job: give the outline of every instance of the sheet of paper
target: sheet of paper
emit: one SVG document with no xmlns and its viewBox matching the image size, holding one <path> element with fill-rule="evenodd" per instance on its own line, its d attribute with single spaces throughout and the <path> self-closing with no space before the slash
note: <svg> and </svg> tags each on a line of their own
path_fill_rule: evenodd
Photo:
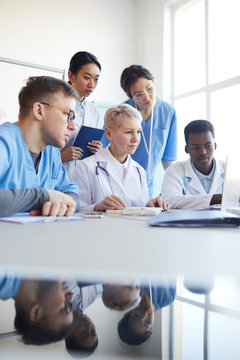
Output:
<svg viewBox="0 0 240 360">
<path fill-rule="evenodd" d="M 18 214 L 20 215 L 15 214 L 15 216 L 5 217 L 0 218 L 1 223 L 2 222 L 6 222 L 20 224 L 24 224 L 41 223 L 45 223 L 62 222 L 75 221 L 79 221 L 84 220 L 83 217 L 77 216 L 72 216 L 66 217 L 68 216 L 63 217 L 51 216 L 31 216 L 28 214 Z"/>
<path fill-rule="evenodd" d="M 106 210 L 106 213 L 111 214 L 127 215 L 138 216 L 153 216 L 162 212 L 163 209 L 159 207 L 126 207 L 125 209 L 121 210 Z"/>
</svg>

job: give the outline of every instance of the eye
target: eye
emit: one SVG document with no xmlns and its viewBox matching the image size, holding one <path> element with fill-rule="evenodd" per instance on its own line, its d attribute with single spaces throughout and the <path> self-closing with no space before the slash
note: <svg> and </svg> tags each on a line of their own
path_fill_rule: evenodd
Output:
<svg viewBox="0 0 240 360">
<path fill-rule="evenodd" d="M 90 80 L 90 77 L 86 77 L 85 75 L 84 79 L 86 80 Z"/>
<path fill-rule="evenodd" d="M 140 130 L 137 131 L 138 135 L 140 135 L 142 131 Z"/>
</svg>

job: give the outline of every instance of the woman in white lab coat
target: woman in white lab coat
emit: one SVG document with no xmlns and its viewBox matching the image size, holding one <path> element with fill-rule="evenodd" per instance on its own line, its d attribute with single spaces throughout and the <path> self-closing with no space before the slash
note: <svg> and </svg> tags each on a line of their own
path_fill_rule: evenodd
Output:
<svg viewBox="0 0 240 360">
<path fill-rule="evenodd" d="M 79 189 L 80 209 L 87 210 L 103 211 L 109 209 L 114 209 L 121 210 L 128 206 L 144 206 L 161 207 L 165 208 L 165 204 L 160 197 L 149 200 L 149 196 L 145 171 L 139 164 L 132 159 L 130 155 L 135 153 L 141 138 L 141 117 L 138 111 L 129 105 L 123 104 L 108 109 L 105 115 L 105 134 L 111 143 L 107 148 L 99 150 L 96 154 L 78 162 L 74 171 L 72 179 L 79 183 Z"/>
<path fill-rule="evenodd" d="M 70 138 L 61 151 L 61 156 L 63 164 L 67 171 L 70 179 L 75 167 L 77 159 L 81 158 L 83 154 L 83 150 L 79 147 L 72 146 L 75 139 L 82 125 L 93 127 L 99 127 L 99 119 L 100 115 L 95 105 L 87 99 L 96 88 L 100 76 L 101 66 L 97 58 L 93 54 L 83 51 L 81 52 L 77 52 L 72 58 L 70 62 L 68 74 L 69 82 L 79 95 L 76 101 L 75 117 L 74 122 L 76 130 L 72 131 Z M 88 146 L 88 148 L 93 154 L 103 147 L 102 146 L 101 142 L 93 139 L 93 141 Z"/>
</svg>

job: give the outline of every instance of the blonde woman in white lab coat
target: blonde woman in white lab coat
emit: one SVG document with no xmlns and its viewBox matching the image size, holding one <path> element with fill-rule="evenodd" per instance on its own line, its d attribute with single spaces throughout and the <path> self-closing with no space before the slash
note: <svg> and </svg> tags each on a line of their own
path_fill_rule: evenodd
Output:
<svg viewBox="0 0 240 360">
<path fill-rule="evenodd" d="M 104 120 L 105 122 L 105 134 L 110 142 L 109 147 L 99 150 L 96 154 L 78 162 L 74 171 L 72 179 L 79 183 L 79 189 L 80 209 L 87 210 L 104 211 L 108 209 L 122 210 L 127 206 L 140 206 L 161 207 L 165 208 L 165 204 L 160 197 L 149 200 L 149 196 L 145 170 L 129 156 L 135 152 L 139 144 L 141 137 L 141 117 L 138 111 L 129 105 L 121 104 L 107 110 Z"/>
<path fill-rule="evenodd" d="M 204 120 L 196 120 L 189 123 L 184 130 L 186 143 L 185 150 L 191 157 L 186 161 L 178 162 L 172 165 L 166 170 L 162 187 L 161 195 L 171 208 L 179 209 L 180 208 L 208 208 L 210 205 L 221 204 L 225 170 L 225 160 L 214 160 L 214 151 L 216 147 L 214 131 L 213 125 L 208 121 Z"/>
</svg>

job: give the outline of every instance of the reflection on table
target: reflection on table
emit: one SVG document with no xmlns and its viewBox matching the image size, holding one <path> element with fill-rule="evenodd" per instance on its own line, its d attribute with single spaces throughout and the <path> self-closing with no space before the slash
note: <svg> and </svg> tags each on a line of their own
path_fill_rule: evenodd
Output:
<svg viewBox="0 0 240 360">
<path fill-rule="evenodd" d="M 0 284 L 0 298 L 9 297 L 12 289 L 13 298 L 0 301 L 0 353 L 4 355 L 4 359 L 25 358 L 33 356 L 37 359 L 46 358 L 51 351 L 52 356 L 64 359 L 94 357 L 98 359 L 130 359 L 134 358 L 149 359 L 240 359 L 240 351 L 236 334 L 240 334 L 240 289 L 239 282 L 230 278 L 209 278 L 207 282 L 194 282 L 184 274 L 180 274 L 175 281 L 160 276 L 157 283 L 150 278 L 137 278 L 128 282 L 124 281 L 115 283 L 87 282 L 80 279 L 51 280 L 47 279 L 14 278 L 2 273 Z M 14 332 L 14 321 L 17 330 Z"/>
</svg>

